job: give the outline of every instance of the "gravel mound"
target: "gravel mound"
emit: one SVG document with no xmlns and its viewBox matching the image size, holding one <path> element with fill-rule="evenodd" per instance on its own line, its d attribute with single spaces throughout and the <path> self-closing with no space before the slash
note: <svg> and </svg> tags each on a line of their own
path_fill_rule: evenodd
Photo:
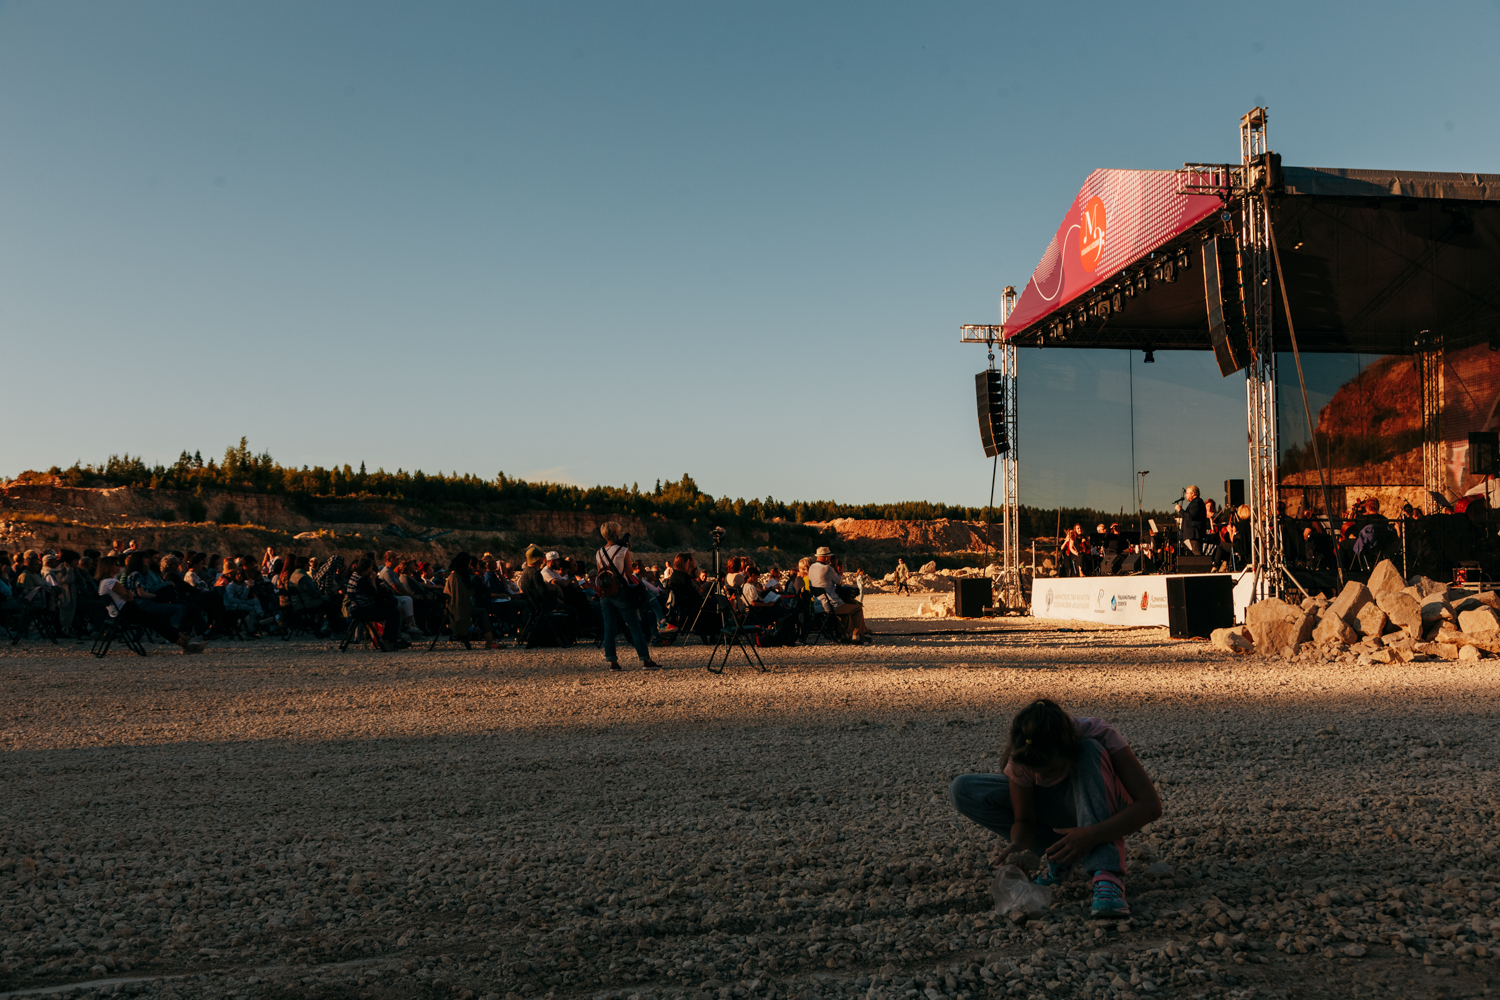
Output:
<svg viewBox="0 0 1500 1000">
<path fill-rule="evenodd" d="M 763 650 L 776 673 L 706 674 L 700 646 L 663 650 L 663 673 L 605 673 L 598 649 L 345 653 L 319 643 L 215 644 L 206 655 L 90 658 L 75 646 L 0 650 L 0 991 L 84 983 L 71 996 L 592 998 L 596 1000 L 975 1000 L 998 997 L 1477 995 L 1493 977 L 1500 930 L 1494 672 L 1486 660 L 1357 665 L 1236 656 L 1152 630 L 1115 630 L 1009 620 L 888 637 L 873 646 Z M 1086 881 L 1061 886 L 1047 915 L 1025 921 L 994 912 L 988 888 L 998 839 L 954 814 L 945 793 L 955 774 L 993 769 L 1013 709 L 1039 693 L 1116 721 L 1162 789 L 1164 818 L 1130 841 L 1130 921 L 1089 921 Z M 921 622 L 884 620 L 875 629 L 908 633 Z"/>
</svg>

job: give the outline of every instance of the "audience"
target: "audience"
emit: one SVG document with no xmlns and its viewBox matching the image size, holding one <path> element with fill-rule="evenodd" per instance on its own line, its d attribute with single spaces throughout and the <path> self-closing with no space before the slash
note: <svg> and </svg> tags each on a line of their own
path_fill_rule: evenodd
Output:
<svg viewBox="0 0 1500 1000">
<path fill-rule="evenodd" d="M 842 583 L 842 576 L 832 564 L 833 558 L 831 550 L 824 545 L 816 550 L 816 561 L 809 569 L 808 581 L 813 593 L 825 612 L 842 616 L 849 616 L 852 624 L 851 640 L 857 643 L 868 643 L 872 641 L 865 622 L 862 604 L 856 600 L 848 599 L 839 590 Z"/>
</svg>

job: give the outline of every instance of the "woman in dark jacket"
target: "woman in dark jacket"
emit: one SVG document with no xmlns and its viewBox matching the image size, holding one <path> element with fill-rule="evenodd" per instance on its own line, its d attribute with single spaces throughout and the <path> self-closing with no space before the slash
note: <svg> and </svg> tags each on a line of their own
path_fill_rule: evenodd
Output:
<svg viewBox="0 0 1500 1000">
<path fill-rule="evenodd" d="M 672 598 L 672 609 L 669 619 L 681 629 L 686 630 L 697 620 L 699 633 L 707 631 L 707 616 L 699 617 L 703 599 L 696 582 L 698 570 L 692 553 L 682 552 L 675 556 L 672 563 L 673 571 L 667 583 L 667 588 Z"/>
</svg>

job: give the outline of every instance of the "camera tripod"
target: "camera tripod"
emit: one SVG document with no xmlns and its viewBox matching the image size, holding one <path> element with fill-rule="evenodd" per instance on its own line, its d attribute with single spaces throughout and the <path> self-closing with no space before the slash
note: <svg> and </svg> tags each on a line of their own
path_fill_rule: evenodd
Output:
<svg viewBox="0 0 1500 1000">
<path fill-rule="evenodd" d="M 710 585 L 687 631 L 696 632 L 699 621 L 711 602 L 721 617 L 721 624 L 707 667 L 710 672 L 722 673 L 728 662 L 731 646 L 739 645 L 748 665 L 757 666 L 763 674 L 767 669 L 753 644 L 753 640 L 762 631 L 759 626 L 746 625 L 735 612 L 732 600 L 723 588 L 721 544 L 725 534 L 723 529 L 716 527 L 710 531 L 713 546 L 714 572 Z M 724 660 L 716 670 L 714 664 L 720 645 L 724 646 Z M 752 639 L 752 645 L 747 647 L 745 641 L 746 636 Z"/>
</svg>

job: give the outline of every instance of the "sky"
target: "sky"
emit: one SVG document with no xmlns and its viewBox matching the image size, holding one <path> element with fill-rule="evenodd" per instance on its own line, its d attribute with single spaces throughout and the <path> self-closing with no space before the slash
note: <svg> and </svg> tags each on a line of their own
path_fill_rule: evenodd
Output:
<svg viewBox="0 0 1500 1000">
<path fill-rule="evenodd" d="M 1500 5 L 1257 4 L 1253 23 L 1230 5 L 781 3 L 186 3 L 0 2 L 0 338 L 11 421 L 0 445 L 0 476 L 127 452 L 168 464 L 183 450 L 219 454 L 242 436 L 286 465 L 348 464 L 646 487 L 688 473 L 712 495 L 986 504 L 992 469 L 979 444 L 971 375 L 985 366 L 984 347 L 958 343 L 960 323 L 997 322 L 1001 289 L 1024 284 L 1083 180 L 1094 167 L 1159 168 L 1238 158 L 1238 116 L 1267 104 L 1270 144 L 1290 165 L 1500 171 L 1500 106 L 1491 69 Z M 1134 509 L 1133 472 L 1146 469 L 1146 507 L 1164 507 L 1188 481 L 1210 486 L 1245 474 L 1244 378 L 1220 379 L 1209 354 L 1158 352 L 1153 366 L 1126 352 L 1023 350 L 1019 359 L 1021 502 Z M 1337 365 L 1324 365 L 1314 400 L 1337 388 Z"/>
</svg>

